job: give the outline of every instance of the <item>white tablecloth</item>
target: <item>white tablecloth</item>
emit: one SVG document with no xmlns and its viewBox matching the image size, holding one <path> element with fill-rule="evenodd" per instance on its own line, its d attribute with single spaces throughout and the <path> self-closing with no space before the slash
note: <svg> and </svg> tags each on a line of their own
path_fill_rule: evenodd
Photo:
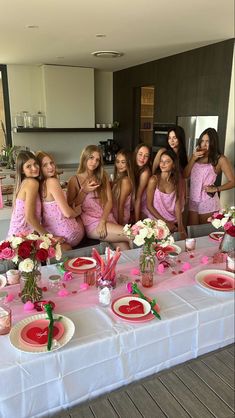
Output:
<svg viewBox="0 0 235 418">
<path fill-rule="evenodd" d="M 67 345 L 59 350 L 44 354 L 30 354 L 19 351 L 10 345 L 9 336 L 0 336 L 0 418 L 23 418 L 47 416 L 62 408 L 68 407 L 124 385 L 141 378 L 190 359 L 202 354 L 230 344 L 234 341 L 234 294 L 211 291 L 206 290 L 196 285 L 159 292 L 153 291 L 153 296 L 157 295 L 158 302 L 161 308 L 161 322 L 157 319 L 137 324 L 125 321 L 115 316 L 110 308 L 95 306 L 65 313 L 74 323 L 76 328 L 74 337 Z M 138 249 L 127 253 L 126 258 L 135 260 Z M 203 240 L 199 240 L 199 245 L 203 246 Z M 86 293 L 80 296 L 85 297 Z"/>
</svg>

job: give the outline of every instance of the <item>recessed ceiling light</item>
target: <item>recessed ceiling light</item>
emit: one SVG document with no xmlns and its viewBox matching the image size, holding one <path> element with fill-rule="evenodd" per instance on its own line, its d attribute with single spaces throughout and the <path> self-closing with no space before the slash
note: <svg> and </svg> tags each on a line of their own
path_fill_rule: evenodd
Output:
<svg viewBox="0 0 235 418">
<path fill-rule="evenodd" d="M 106 37 L 106 34 L 101 34 L 103 33 L 99 34 L 94 35 L 98 38 L 102 38 Z"/>
<path fill-rule="evenodd" d="M 103 58 L 115 58 L 120 57 L 124 55 L 122 52 L 114 51 L 94 51 L 96 52 L 92 52 L 91 54 L 96 57 Z"/>
<path fill-rule="evenodd" d="M 64 59 L 64 56 L 58 56 L 55 58 L 60 59 Z"/>
<path fill-rule="evenodd" d="M 37 29 L 40 27 L 37 25 L 27 25 L 26 28 L 31 29 Z"/>
</svg>

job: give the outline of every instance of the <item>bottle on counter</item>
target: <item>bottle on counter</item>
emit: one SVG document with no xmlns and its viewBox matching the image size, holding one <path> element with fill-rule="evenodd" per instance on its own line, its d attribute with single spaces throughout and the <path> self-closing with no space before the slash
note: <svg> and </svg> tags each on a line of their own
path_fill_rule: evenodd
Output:
<svg viewBox="0 0 235 418">
<path fill-rule="evenodd" d="M 44 113 L 40 111 L 38 112 L 36 113 L 38 114 L 33 115 L 33 127 L 38 128 L 45 128 L 46 126 L 46 118 Z"/>
<path fill-rule="evenodd" d="M 28 111 L 24 111 L 22 112 L 23 116 L 23 123 L 24 123 L 23 127 L 26 128 L 31 128 L 33 127 L 33 123 L 32 116 Z"/>
</svg>

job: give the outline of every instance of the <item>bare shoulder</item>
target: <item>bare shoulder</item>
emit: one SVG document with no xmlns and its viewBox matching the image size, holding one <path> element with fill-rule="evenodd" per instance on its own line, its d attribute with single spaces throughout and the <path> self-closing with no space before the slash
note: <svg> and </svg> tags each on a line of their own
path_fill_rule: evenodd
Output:
<svg viewBox="0 0 235 418">
<path fill-rule="evenodd" d="M 22 183 L 22 189 L 26 189 L 30 188 L 37 189 L 39 188 L 39 181 L 35 178 L 25 178 Z"/>
<path fill-rule="evenodd" d="M 128 176 L 126 176 L 122 178 L 121 183 L 123 186 L 131 186 L 131 181 Z"/>
<path fill-rule="evenodd" d="M 151 172 L 149 168 L 147 167 L 140 175 L 140 180 L 148 180 L 150 178 L 151 174 Z"/>
</svg>

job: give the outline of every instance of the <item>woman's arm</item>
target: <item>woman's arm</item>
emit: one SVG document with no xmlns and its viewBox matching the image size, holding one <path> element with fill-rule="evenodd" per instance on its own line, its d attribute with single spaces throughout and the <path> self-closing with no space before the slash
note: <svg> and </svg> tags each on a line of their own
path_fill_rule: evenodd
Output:
<svg viewBox="0 0 235 418">
<path fill-rule="evenodd" d="M 160 163 L 161 156 L 164 151 L 166 151 L 166 148 L 161 148 L 157 153 L 154 159 L 152 170 L 152 174 L 155 174 L 156 170 L 158 167 Z"/>
<path fill-rule="evenodd" d="M 106 174 L 106 191 L 107 199 L 106 204 L 105 204 L 103 209 L 103 213 L 101 217 L 100 221 L 96 229 L 97 232 L 101 239 L 106 237 L 107 235 L 106 222 L 112 208 L 112 194 L 111 190 L 110 183 Z"/>
<path fill-rule="evenodd" d="M 200 151 L 196 148 L 191 157 L 188 163 L 184 169 L 183 174 L 184 178 L 188 178 L 190 176 L 191 172 L 192 169 L 194 164 L 198 159 L 203 157 L 204 155 L 204 151 Z"/>
<path fill-rule="evenodd" d="M 216 169 L 219 175 L 220 172 L 224 173 L 225 176 L 227 180 L 227 182 L 220 186 L 215 186 L 213 185 L 209 186 L 205 186 L 204 190 L 207 192 L 212 192 L 210 193 L 225 191 L 225 190 L 229 190 L 235 187 L 235 178 L 234 171 L 232 167 L 231 163 L 228 158 L 223 155 L 219 158 L 219 160 Z"/>
<path fill-rule="evenodd" d="M 164 222 L 165 220 L 157 211 L 153 205 L 154 197 L 155 190 L 157 186 L 157 179 L 155 175 L 153 175 L 150 179 L 148 183 L 147 190 L 146 195 L 147 193 L 147 208 L 152 215 L 157 219 L 162 219 Z"/>
<path fill-rule="evenodd" d="M 124 225 L 124 210 L 126 201 L 132 190 L 132 187 L 130 179 L 128 177 L 124 177 L 121 182 L 121 186 L 120 195 L 118 202 L 118 222 L 120 225 Z"/>
<path fill-rule="evenodd" d="M 176 201 L 175 211 L 175 215 L 177 220 L 178 227 L 178 231 L 180 234 L 180 239 L 185 239 L 187 235 L 187 234 L 184 227 L 182 217 L 182 210 L 180 200 L 180 198 L 179 197 Z"/>
<path fill-rule="evenodd" d="M 63 191 L 57 178 L 50 178 L 46 180 L 47 184 L 47 190 L 50 195 L 51 193 L 51 195 L 58 205 L 63 215 L 67 218 L 74 218 L 80 215 L 81 211 L 81 210 L 80 206 L 77 206 L 73 209 L 69 206 L 66 199 Z"/>
<path fill-rule="evenodd" d="M 77 180 L 75 175 L 69 179 L 67 187 L 67 197 L 68 205 L 71 206 L 75 203 L 75 205 L 78 205 L 82 203 L 78 200 L 79 198 L 79 191 L 80 191 Z"/>
<path fill-rule="evenodd" d="M 140 218 L 141 202 L 141 201 L 143 193 L 146 188 L 151 174 L 150 175 L 150 170 L 146 170 L 142 172 L 139 179 L 139 185 L 136 192 L 135 205 L 135 222 L 136 222 L 141 219 Z"/>
<path fill-rule="evenodd" d="M 31 225 L 34 229 L 34 230 L 40 234 L 46 234 L 47 232 L 42 226 L 36 216 L 36 204 L 37 198 L 39 191 L 39 183 L 36 179 L 30 178 L 28 178 L 24 180 L 24 185 L 23 190 L 25 194 L 25 219 L 27 223 Z"/>
</svg>

